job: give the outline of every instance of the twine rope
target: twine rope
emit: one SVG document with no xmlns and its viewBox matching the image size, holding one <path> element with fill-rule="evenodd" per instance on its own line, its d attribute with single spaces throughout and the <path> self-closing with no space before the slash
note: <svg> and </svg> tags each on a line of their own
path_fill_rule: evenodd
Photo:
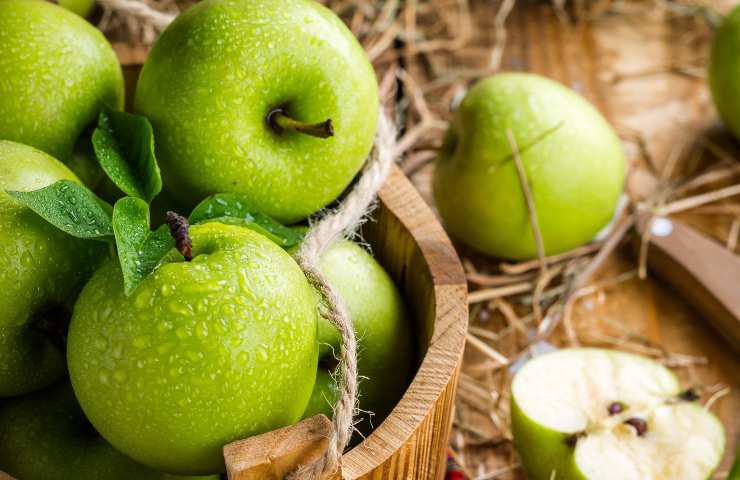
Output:
<svg viewBox="0 0 740 480">
<path fill-rule="evenodd" d="M 350 236 L 356 232 L 374 206 L 378 193 L 388 174 L 394 159 L 395 133 L 390 121 L 381 109 L 378 118 L 375 145 L 358 181 L 339 206 L 321 217 L 311 228 L 304 239 L 296 257 L 308 280 L 325 298 L 328 308 L 323 316 L 339 330 L 342 340 L 339 362 L 337 369 L 341 396 L 334 407 L 333 428 L 327 449 L 323 455 L 312 464 L 300 466 L 290 478 L 301 479 L 320 479 L 332 474 L 335 470 L 341 456 L 351 437 L 354 417 L 357 410 L 357 343 L 351 318 L 341 297 L 320 271 L 319 264 L 322 254 L 339 238 Z"/>
</svg>

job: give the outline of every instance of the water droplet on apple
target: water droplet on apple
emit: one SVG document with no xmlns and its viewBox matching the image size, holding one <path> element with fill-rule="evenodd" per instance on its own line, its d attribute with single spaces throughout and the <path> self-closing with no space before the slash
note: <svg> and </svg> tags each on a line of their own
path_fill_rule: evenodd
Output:
<svg viewBox="0 0 740 480">
<path fill-rule="evenodd" d="M 249 352 L 245 351 L 241 351 L 238 355 L 238 361 L 243 364 L 246 364 L 250 362 L 250 357 Z"/>
<path fill-rule="evenodd" d="M 127 375 L 125 371 L 121 370 L 115 370 L 113 373 L 113 379 L 116 383 L 121 384 L 125 383 L 127 379 Z"/>
<path fill-rule="evenodd" d="M 111 355 L 114 359 L 119 360 L 123 357 L 123 348 L 121 345 L 117 345 L 115 346 L 114 346 L 111 352 Z"/>
<path fill-rule="evenodd" d="M 198 351 L 190 351 L 185 354 L 189 357 L 188 358 L 194 362 L 200 361 L 204 358 L 204 354 L 202 352 Z"/>
<path fill-rule="evenodd" d="M 175 345 L 171 342 L 166 342 L 157 347 L 157 353 L 161 355 L 163 355 L 171 351 L 174 346 Z"/>
<path fill-rule="evenodd" d="M 99 335 L 94 339 L 93 343 L 93 347 L 97 350 L 101 351 L 105 351 L 108 347 L 108 343 L 107 339 Z"/>
<path fill-rule="evenodd" d="M 204 338 L 208 336 L 208 326 L 206 322 L 199 322 L 196 329 L 196 336 L 199 338 Z"/>
<path fill-rule="evenodd" d="M 132 341 L 134 347 L 138 349 L 143 349 L 149 347 L 151 343 L 151 338 L 147 335 L 141 335 L 134 338 L 133 343 Z"/>
<path fill-rule="evenodd" d="M 165 333 L 173 328 L 173 326 L 172 322 L 165 320 L 163 320 L 157 324 L 157 331 L 161 333 Z"/>
<path fill-rule="evenodd" d="M 263 345 L 262 344 L 258 350 L 258 354 L 261 361 L 267 361 L 269 358 L 267 347 Z"/>
<path fill-rule="evenodd" d="M 21 264 L 26 267 L 30 267 L 33 265 L 34 261 L 33 255 L 28 251 L 24 251 L 22 255 L 21 256 Z"/>
</svg>

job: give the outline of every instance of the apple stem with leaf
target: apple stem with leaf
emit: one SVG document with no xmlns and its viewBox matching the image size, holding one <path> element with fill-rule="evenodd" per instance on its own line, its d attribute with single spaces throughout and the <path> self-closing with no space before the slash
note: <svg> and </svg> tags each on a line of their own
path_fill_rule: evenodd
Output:
<svg viewBox="0 0 740 480">
<path fill-rule="evenodd" d="M 322 122 L 312 124 L 299 121 L 288 116 L 283 108 L 275 108 L 270 111 L 267 116 L 267 121 L 271 128 L 279 134 L 287 130 L 309 135 L 319 138 L 326 138 L 334 136 L 333 124 L 330 118 Z"/>
<path fill-rule="evenodd" d="M 172 211 L 168 211 L 166 214 L 166 222 L 169 227 L 171 236 L 175 239 L 177 249 L 187 261 L 192 261 L 192 241 L 189 235 L 189 224 L 186 218 Z"/>
</svg>

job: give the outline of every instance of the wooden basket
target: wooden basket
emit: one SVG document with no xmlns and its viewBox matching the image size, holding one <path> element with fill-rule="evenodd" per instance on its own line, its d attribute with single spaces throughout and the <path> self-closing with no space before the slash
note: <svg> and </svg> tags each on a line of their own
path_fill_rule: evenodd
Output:
<svg viewBox="0 0 740 480">
<path fill-rule="evenodd" d="M 341 463 L 341 478 L 385 480 L 440 480 L 444 477 L 447 445 L 451 427 L 455 391 L 463 353 L 468 318 L 466 281 L 454 248 L 429 208 L 400 169 L 395 166 L 380 193 L 380 204 L 362 232 L 374 255 L 394 279 L 401 290 L 411 314 L 420 360 L 416 375 L 399 402 L 386 419 L 360 444 L 343 455 Z M 324 416 L 308 419 L 297 425 L 229 444 L 224 450 L 230 480 L 276 480 L 302 462 L 316 458 L 326 445 L 325 434 L 331 426 Z M 331 480 L 340 480 L 338 474 Z"/>
<path fill-rule="evenodd" d="M 387 270 L 401 289 L 412 315 L 422 357 L 419 369 L 403 397 L 387 418 L 360 444 L 345 454 L 342 459 L 343 476 L 354 479 L 438 479 L 443 477 L 457 378 L 462 360 L 468 318 L 467 305 L 467 287 L 461 264 L 446 234 L 429 208 L 398 168 L 394 168 L 380 194 L 381 201 L 372 221 L 367 223 L 363 231 L 364 238 L 371 246 L 374 255 Z"/>
</svg>

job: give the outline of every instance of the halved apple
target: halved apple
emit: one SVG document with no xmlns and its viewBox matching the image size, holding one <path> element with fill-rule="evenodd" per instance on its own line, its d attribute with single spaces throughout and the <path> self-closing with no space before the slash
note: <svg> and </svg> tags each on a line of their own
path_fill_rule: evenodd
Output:
<svg viewBox="0 0 740 480">
<path fill-rule="evenodd" d="M 691 390 L 683 390 L 674 374 L 658 362 L 636 355 L 608 350 L 583 348 L 560 350 L 537 357 L 525 364 L 513 379 L 511 417 L 515 445 L 530 480 L 699 480 L 706 479 L 719 464 L 724 448 L 724 430 L 716 417 L 698 403 L 696 394 Z"/>
</svg>

